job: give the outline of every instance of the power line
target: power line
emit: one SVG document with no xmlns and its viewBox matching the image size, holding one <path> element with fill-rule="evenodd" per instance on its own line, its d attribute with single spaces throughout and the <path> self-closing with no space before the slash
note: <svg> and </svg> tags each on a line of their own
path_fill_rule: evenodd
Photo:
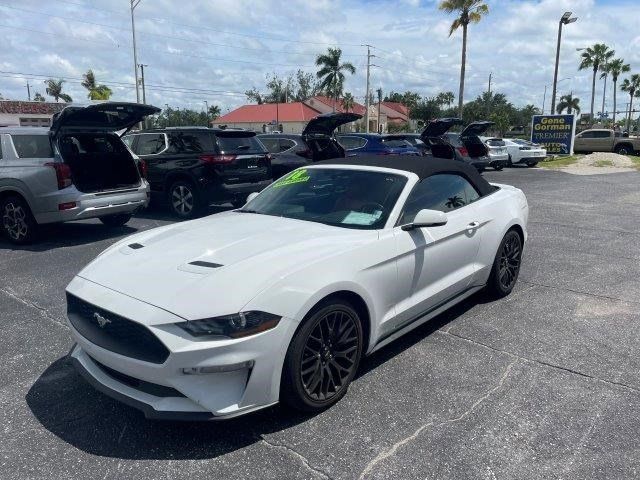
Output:
<svg viewBox="0 0 640 480">
<path fill-rule="evenodd" d="M 151 20 L 156 20 L 191 29 L 202 30 L 207 30 L 224 34 L 273 41 L 279 41 L 287 43 L 333 46 L 339 46 L 335 43 L 318 42 L 285 39 L 263 35 L 256 35 L 223 30 L 202 26 L 194 26 L 180 23 L 161 18 L 147 17 Z M 129 31 L 129 28 L 77 19 L 45 12 L 30 10 L 0 3 L 0 7 L 6 8 L 27 13 L 42 15 L 81 23 L 124 31 Z M 166 35 L 147 32 L 138 32 L 149 35 L 161 37 L 172 37 Z M 344 46 L 350 46 L 359 47 L 361 44 L 341 44 Z"/>
</svg>

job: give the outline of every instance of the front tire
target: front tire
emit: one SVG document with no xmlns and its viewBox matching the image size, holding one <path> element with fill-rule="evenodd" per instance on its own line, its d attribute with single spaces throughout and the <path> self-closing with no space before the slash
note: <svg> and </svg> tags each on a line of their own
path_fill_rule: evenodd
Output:
<svg viewBox="0 0 640 480">
<path fill-rule="evenodd" d="M 22 245 L 30 243 L 36 238 L 38 226 L 26 201 L 17 195 L 10 195 L 0 202 L 0 225 L 4 233 L 10 242 L 18 245 Z"/>
<path fill-rule="evenodd" d="M 132 214 L 117 214 L 101 217 L 100 216 L 100 221 L 105 225 L 109 227 L 119 227 L 123 226 L 132 218 Z"/>
<path fill-rule="evenodd" d="M 527 165 L 528 168 L 532 168 L 536 166 L 539 163 L 536 161 L 527 161 L 526 165 Z"/>
<path fill-rule="evenodd" d="M 515 286 L 519 273 L 522 256 L 522 241 L 519 234 L 515 230 L 511 230 L 506 233 L 501 242 L 496 255 L 487 285 L 487 291 L 489 295 L 495 298 L 501 298 L 509 295 Z"/>
<path fill-rule="evenodd" d="M 618 145 L 615 149 L 615 153 L 622 155 L 629 155 L 633 152 L 631 148 L 629 146 L 625 145 Z"/>
<path fill-rule="evenodd" d="M 346 393 L 356 373 L 362 353 L 363 345 L 363 331 L 360 317 L 354 308 L 348 302 L 340 300 L 331 300 L 320 304 L 309 313 L 296 333 L 288 349 L 284 364 L 280 392 L 280 400 L 287 405 L 300 411 L 315 412 L 323 410 L 337 403 Z"/>
<path fill-rule="evenodd" d="M 189 219 L 194 217 L 201 209 L 201 203 L 198 195 L 192 183 L 187 181 L 180 180 L 171 184 L 168 190 L 168 196 L 169 208 L 173 214 L 182 219 Z"/>
</svg>

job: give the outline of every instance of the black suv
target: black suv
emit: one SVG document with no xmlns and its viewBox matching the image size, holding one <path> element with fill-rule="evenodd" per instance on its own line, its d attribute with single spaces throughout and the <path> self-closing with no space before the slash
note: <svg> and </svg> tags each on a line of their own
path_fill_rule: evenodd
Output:
<svg viewBox="0 0 640 480">
<path fill-rule="evenodd" d="M 264 144 L 269 152 L 273 154 L 272 165 L 274 178 L 278 178 L 295 169 L 316 161 L 345 157 L 345 150 L 332 135 L 335 129 L 344 124 L 360 119 L 361 115 L 350 113 L 326 113 L 318 116 L 310 120 L 301 134 L 293 134 L 271 133 L 258 135 L 259 140 Z"/>
<path fill-rule="evenodd" d="M 166 201 L 174 214 L 182 218 L 191 218 L 204 207 L 212 203 L 231 203 L 236 207 L 243 206 L 249 193 L 260 191 L 272 182 L 271 156 L 253 132 L 233 129 L 212 129 L 204 127 L 176 127 L 141 131 L 126 136 L 123 141 L 147 164 L 147 179 L 151 187 L 152 200 Z"/>
</svg>

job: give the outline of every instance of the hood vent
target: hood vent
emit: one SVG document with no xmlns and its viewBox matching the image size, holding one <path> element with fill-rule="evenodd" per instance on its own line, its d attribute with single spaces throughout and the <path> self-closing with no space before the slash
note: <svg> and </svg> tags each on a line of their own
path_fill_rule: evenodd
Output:
<svg viewBox="0 0 640 480">
<path fill-rule="evenodd" d="M 210 268 L 218 268 L 223 266 L 222 264 L 218 264 L 216 263 L 198 260 L 196 261 L 190 262 L 189 265 L 197 266 L 201 267 Z"/>
<path fill-rule="evenodd" d="M 144 245 L 137 243 L 133 243 L 128 245 L 129 247 L 130 248 L 135 250 L 139 249 L 144 248 Z"/>
</svg>

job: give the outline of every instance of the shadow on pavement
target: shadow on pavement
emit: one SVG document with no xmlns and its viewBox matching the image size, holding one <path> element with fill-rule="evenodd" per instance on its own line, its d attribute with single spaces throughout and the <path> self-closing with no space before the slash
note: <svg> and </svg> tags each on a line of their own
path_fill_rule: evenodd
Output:
<svg viewBox="0 0 640 480">
<path fill-rule="evenodd" d="M 260 441 L 261 435 L 284 430 L 309 420 L 313 415 L 296 412 L 279 405 L 224 422 L 166 422 L 146 420 L 140 412 L 111 399 L 90 387 L 74 369 L 66 355 L 50 365 L 30 389 L 26 396 L 27 403 L 33 414 L 46 429 L 66 442 L 81 450 L 94 455 L 126 459 L 200 459 L 217 457 Z M 392 359 L 400 353 L 418 343 L 477 304 L 485 301 L 481 296 L 475 295 L 381 350 L 370 357 L 363 359 L 356 379 Z"/>
</svg>

